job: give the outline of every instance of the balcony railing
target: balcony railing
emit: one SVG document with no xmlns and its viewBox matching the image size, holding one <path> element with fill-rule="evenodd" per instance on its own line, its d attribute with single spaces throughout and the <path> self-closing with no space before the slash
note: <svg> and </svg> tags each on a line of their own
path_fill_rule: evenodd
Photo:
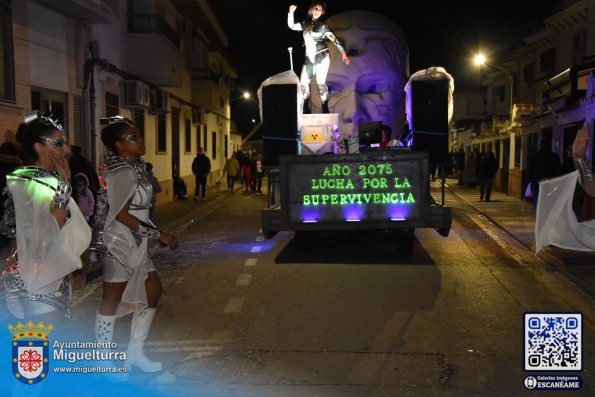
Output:
<svg viewBox="0 0 595 397">
<path fill-rule="evenodd" d="M 215 84 L 219 84 L 219 77 L 213 70 L 205 68 L 192 68 L 191 71 L 191 76 L 192 80 L 208 80 L 214 82 Z"/>
<path fill-rule="evenodd" d="M 162 34 L 173 44 L 178 48 L 180 48 L 180 37 L 176 30 L 174 29 L 162 19 L 155 15 L 149 15 L 135 14 L 133 15 L 129 15 L 128 22 L 128 33 L 145 33 Z"/>
</svg>

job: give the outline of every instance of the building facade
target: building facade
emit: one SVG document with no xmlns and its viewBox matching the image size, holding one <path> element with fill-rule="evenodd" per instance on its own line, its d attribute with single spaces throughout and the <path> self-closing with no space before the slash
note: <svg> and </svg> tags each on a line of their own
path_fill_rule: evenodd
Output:
<svg viewBox="0 0 595 397">
<path fill-rule="evenodd" d="M 237 76 L 234 68 L 222 51 L 228 46 L 227 36 L 206 0 L 60 0 L 0 0 L 0 29 L 2 33 L 0 53 L 0 127 L 3 134 L 0 140 L 12 140 L 25 112 L 32 110 L 51 111 L 59 117 L 66 129 L 69 140 L 83 148 L 83 154 L 99 167 L 107 154 L 100 140 L 100 118 L 118 115 L 130 118 L 144 132 L 146 147 L 145 160 L 154 164 L 154 173 L 164 186 L 159 201 L 164 202 L 173 198 L 172 177 L 175 172 L 187 181 L 190 190 L 195 185 L 190 166 L 199 146 L 204 148 L 212 163 L 211 184 L 219 177 L 230 152 L 241 149 L 241 135 L 233 132 L 230 117 L 230 96 Z"/>
<path fill-rule="evenodd" d="M 540 138 L 546 138 L 552 143 L 552 149 L 562 160 L 568 156 L 568 147 L 572 145 L 576 132 L 585 120 L 590 123 L 591 147 L 587 156 L 592 165 L 594 154 L 593 139 L 593 124 L 595 120 L 595 0 L 563 1 L 565 8 L 546 19 L 542 30 L 524 39 L 521 46 L 503 55 L 506 62 L 493 65 L 487 70 L 484 82 L 487 88 L 485 100 L 488 117 L 471 128 L 454 128 L 450 138 L 451 146 L 462 147 L 467 151 L 477 149 L 481 152 L 493 150 L 500 162 L 500 170 L 495 180 L 495 188 L 512 196 L 522 198 L 526 187 L 529 182 L 526 172 L 528 159 L 537 149 Z M 460 109 L 459 122 L 470 116 L 464 110 L 465 97 L 455 95 L 455 109 Z M 457 105 L 457 99 L 463 102 Z"/>
</svg>

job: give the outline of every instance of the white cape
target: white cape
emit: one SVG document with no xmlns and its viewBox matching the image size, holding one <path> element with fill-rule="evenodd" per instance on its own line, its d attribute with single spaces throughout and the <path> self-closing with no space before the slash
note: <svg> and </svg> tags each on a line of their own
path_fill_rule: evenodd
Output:
<svg viewBox="0 0 595 397">
<path fill-rule="evenodd" d="M 565 249 L 580 251 L 595 251 L 595 220 L 579 222 L 572 208 L 572 202 L 578 176 L 578 170 L 556 178 L 540 181 L 538 201 L 536 212 L 535 235 L 535 254 L 548 245 L 553 245 Z"/>
<path fill-rule="evenodd" d="M 70 219 L 60 228 L 50 211 L 50 204 L 55 191 L 33 180 L 24 180 L 16 178 L 8 182 L 15 208 L 16 226 L 16 237 L 18 249 L 19 274 L 25 285 L 26 290 L 33 294 L 50 294 L 58 290 L 65 276 L 77 269 L 82 267 L 80 256 L 88 247 L 91 239 L 91 230 L 75 201 L 70 197 L 68 204 L 70 212 Z M 38 178 L 54 188 L 57 184 L 57 179 L 49 174 Z"/>
</svg>

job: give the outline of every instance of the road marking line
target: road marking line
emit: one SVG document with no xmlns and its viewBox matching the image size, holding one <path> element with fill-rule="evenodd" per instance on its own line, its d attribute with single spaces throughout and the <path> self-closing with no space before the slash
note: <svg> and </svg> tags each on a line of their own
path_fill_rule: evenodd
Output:
<svg viewBox="0 0 595 397">
<path fill-rule="evenodd" d="M 186 352 L 190 353 L 195 352 L 210 352 L 222 350 L 224 346 L 184 346 L 186 347 L 181 347 L 161 348 L 161 347 L 145 349 L 147 351 L 155 353 L 156 352 L 162 352 L 166 353 L 177 352 Z"/>
<path fill-rule="evenodd" d="M 235 285 L 238 286 L 246 286 L 250 285 L 252 277 L 252 275 L 248 274 L 239 274 Z"/>
<path fill-rule="evenodd" d="M 244 266 L 248 267 L 253 266 L 255 266 L 257 262 L 257 259 L 255 258 L 249 258 L 245 261 Z"/>
<path fill-rule="evenodd" d="M 231 341 L 227 339 L 231 337 L 229 334 L 223 335 L 225 340 L 219 339 L 217 337 L 217 333 L 214 333 L 212 337 L 208 339 L 201 339 L 179 340 L 165 340 L 149 341 L 145 342 L 145 346 L 157 348 L 177 347 L 189 345 L 191 347 L 202 346 L 207 345 L 220 344 L 229 342 Z"/>
<path fill-rule="evenodd" d="M 262 248 L 261 246 L 254 246 L 252 247 L 250 252 L 252 253 L 256 253 L 261 252 Z"/>
<path fill-rule="evenodd" d="M 224 310 L 224 313 L 240 313 L 242 308 L 243 303 L 245 299 L 245 298 L 241 297 L 237 297 L 235 298 L 229 298 L 228 302 Z"/>
</svg>

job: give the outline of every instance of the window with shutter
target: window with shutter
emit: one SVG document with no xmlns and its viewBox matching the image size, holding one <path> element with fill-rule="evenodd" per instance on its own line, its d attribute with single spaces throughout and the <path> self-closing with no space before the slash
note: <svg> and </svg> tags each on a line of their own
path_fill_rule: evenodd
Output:
<svg viewBox="0 0 595 397">
<path fill-rule="evenodd" d="M 74 143 L 79 146 L 84 147 L 85 145 L 84 128 L 83 103 L 82 96 L 75 95 L 73 96 L 74 114 L 74 121 L 72 135 L 74 139 Z"/>
<path fill-rule="evenodd" d="M 14 69 L 13 57 L 12 34 L 11 2 L 8 0 L 0 0 L 0 100 L 13 102 L 15 100 L 14 79 Z"/>
</svg>

